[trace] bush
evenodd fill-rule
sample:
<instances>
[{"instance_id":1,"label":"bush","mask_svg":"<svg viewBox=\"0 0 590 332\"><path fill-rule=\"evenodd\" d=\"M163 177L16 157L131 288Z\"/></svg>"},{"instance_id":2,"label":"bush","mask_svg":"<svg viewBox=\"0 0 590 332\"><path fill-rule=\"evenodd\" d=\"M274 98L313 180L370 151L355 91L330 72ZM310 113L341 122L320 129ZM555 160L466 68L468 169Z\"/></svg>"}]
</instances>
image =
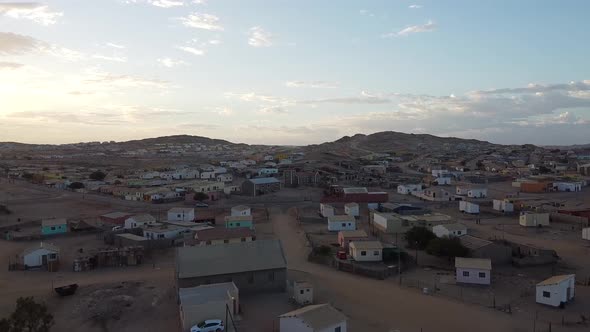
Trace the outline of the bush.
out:
<instances>
[{"instance_id":1,"label":"bush","mask_svg":"<svg viewBox=\"0 0 590 332\"><path fill-rule=\"evenodd\" d=\"M104 172L100 171L95 171L89 175L89 178L96 181L103 181L106 176L106 174Z\"/></svg>"},{"instance_id":2,"label":"bush","mask_svg":"<svg viewBox=\"0 0 590 332\"><path fill-rule=\"evenodd\" d=\"M413 227L405 233L405 237L408 242L410 248L417 248L421 250L425 249L428 245L430 241L436 238L436 236L433 232L428 229L424 227Z\"/></svg>"},{"instance_id":3,"label":"bush","mask_svg":"<svg viewBox=\"0 0 590 332\"><path fill-rule=\"evenodd\" d=\"M16 309L8 318L0 319L0 331L5 332L49 332L54 323L54 317L49 313L46 305L42 303L36 303L32 297L21 297L17 299Z\"/></svg>"},{"instance_id":4,"label":"bush","mask_svg":"<svg viewBox=\"0 0 590 332\"><path fill-rule=\"evenodd\" d=\"M469 255L469 249L462 245L458 237L448 238L436 238L430 241L426 249L427 253L437 256L442 257L447 257L451 258L458 257L465 257Z\"/></svg>"}]
</instances>

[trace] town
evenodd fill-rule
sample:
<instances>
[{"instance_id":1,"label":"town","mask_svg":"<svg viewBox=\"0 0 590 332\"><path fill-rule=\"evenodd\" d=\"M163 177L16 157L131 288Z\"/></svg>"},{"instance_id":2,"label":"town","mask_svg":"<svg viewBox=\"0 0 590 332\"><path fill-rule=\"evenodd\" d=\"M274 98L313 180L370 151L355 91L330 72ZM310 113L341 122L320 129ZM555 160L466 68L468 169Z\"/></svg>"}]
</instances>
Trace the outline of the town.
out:
<instances>
[{"instance_id":1,"label":"town","mask_svg":"<svg viewBox=\"0 0 590 332\"><path fill-rule=\"evenodd\" d=\"M587 331L590 325L590 187L590 147L563 148L528 145L499 145L481 141L387 132L369 135L358 135L323 144L304 146L274 146L240 144L194 136L172 136L125 142L101 142L55 145L0 143L0 222L1 238L0 313L10 313L19 297L31 297L46 304L54 319L53 331L64 331L76 325L76 331L338 331Z\"/></svg>"}]
</instances>

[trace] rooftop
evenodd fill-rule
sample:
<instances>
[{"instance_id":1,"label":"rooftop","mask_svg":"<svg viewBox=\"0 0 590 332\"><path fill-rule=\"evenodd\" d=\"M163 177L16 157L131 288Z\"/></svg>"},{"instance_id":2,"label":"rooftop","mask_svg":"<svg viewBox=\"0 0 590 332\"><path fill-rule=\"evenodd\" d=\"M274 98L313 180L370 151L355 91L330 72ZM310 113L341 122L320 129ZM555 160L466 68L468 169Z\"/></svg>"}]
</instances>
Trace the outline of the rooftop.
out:
<instances>
[{"instance_id":1,"label":"rooftop","mask_svg":"<svg viewBox=\"0 0 590 332\"><path fill-rule=\"evenodd\" d=\"M294 317L301 319L310 327L314 330L321 330L329 327L344 321L346 321L346 316L328 304L318 304L316 305L311 305L286 313L279 316L279 318Z\"/></svg>"},{"instance_id":2,"label":"rooftop","mask_svg":"<svg viewBox=\"0 0 590 332\"><path fill-rule=\"evenodd\" d=\"M243 205L236 205L238 206L234 206L230 209L232 210L237 211L242 211L249 210L250 208L249 206Z\"/></svg>"},{"instance_id":3,"label":"rooftop","mask_svg":"<svg viewBox=\"0 0 590 332\"><path fill-rule=\"evenodd\" d=\"M366 188L362 187L358 187L356 188L344 188L343 191L346 194L365 193L368 193L368 191Z\"/></svg>"},{"instance_id":4,"label":"rooftop","mask_svg":"<svg viewBox=\"0 0 590 332\"><path fill-rule=\"evenodd\" d=\"M43 219L42 222L42 226L55 226L67 224L67 220L64 218L54 218L50 219Z\"/></svg>"},{"instance_id":5,"label":"rooftop","mask_svg":"<svg viewBox=\"0 0 590 332\"><path fill-rule=\"evenodd\" d=\"M459 237L459 238L462 244L466 247L471 250L475 250L486 246L492 244L492 242L487 240L470 235L463 235Z\"/></svg>"},{"instance_id":6,"label":"rooftop","mask_svg":"<svg viewBox=\"0 0 590 332\"><path fill-rule=\"evenodd\" d=\"M543 286L559 284L560 283L575 277L574 273L569 275L563 275L553 276L537 284L537 286Z\"/></svg>"},{"instance_id":7,"label":"rooftop","mask_svg":"<svg viewBox=\"0 0 590 332\"><path fill-rule=\"evenodd\" d=\"M46 249L54 252L59 253L59 248L56 246L49 243L41 242L38 245L28 248L23 251L21 255L24 256L29 254L37 250L42 249Z\"/></svg>"},{"instance_id":8,"label":"rooftop","mask_svg":"<svg viewBox=\"0 0 590 332\"><path fill-rule=\"evenodd\" d=\"M383 249L383 244L379 241L353 241L348 245L352 248L357 249Z\"/></svg>"},{"instance_id":9,"label":"rooftop","mask_svg":"<svg viewBox=\"0 0 590 332\"><path fill-rule=\"evenodd\" d=\"M252 221L253 219L253 217L251 216L225 216L224 220L227 222L230 221Z\"/></svg>"},{"instance_id":10,"label":"rooftop","mask_svg":"<svg viewBox=\"0 0 590 332\"><path fill-rule=\"evenodd\" d=\"M132 213L120 212L112 212L110 213L109 213L101 215L101 217L109 218L111 219L115 219L127 217L132 215Z\"/></svg>"},{"instance_id":11,"label":"rooftop","mask_svg":"<svg viewBox=\"0 0 590 332\"><path fill-rule=\"evenodd\" d=\"M456 223L452 224L448 224L444 225L441 226L447 229L447 230L452 231L466 230L467 228L464 224Z\"/></svg>"},{"instance_id":12,"label":"rooftop","mask_svg":"<svg viewBox=\"0 0 590 332\"><path fill-rule=\"evenodd\" d=\"M344 238L351 237L368 237L367 233L363 230L351 230L349 231L342 231L338 232L341 233Z\"/></svg>"},{"instance_id":13,"label":"rooftop","mask_svg":"<svg viewBox=\"0 0 590 332\"><path fill-rule=\"evenodd\" d=\"M352 203L347 203L346 202L345 207L349 207L349 208L353 207L357 207L359 206L358 203L350 202Z\"/></svg>"},{"instance_id":14,"label":"rooftop","mask_svg":"<svg viewBox=\"0 0 590 332\"><path fill-rule=\"evenodd\" d=\"M230 228L218 227L199 231L195 234L195 238L201 241L222 240L235 238L254 237L255 235L255 231L248 228Z\"/></svg>"},{"instance_id":15,"label":"rooftop","mask_svg":"<svg viewBox=\"0 0 590 332\"><path fill-rule=\"evenodd\" d=\"M205 285L201 285L196 287L186 288L180 288L178 292L181 305L186 307L187 306L203 304L215 301L224 301L230 298L238 295L238 289L233 282L229 282L225 283L221 283Z\"/></svg>"},{"instance_id":16,"label":"rooftop","mask_svg":"<svg viewBox=\"0 0 590 332\"><path fill-rule=\"evenodd\" d=\"M490 270L492 269L491 264L491 259L470 258L456 257L455 260L455 267L458 268L474 269L485 270Z\"/></svg>"},{"instance_id":17,"label":"rooftop","mask_svg":"<svg viewBox=\"0 0 590 332\"><path fill-rule=\"evenodd\" d=\"M146 241L147 239L147 238L133 234L128 233L124 233L122 234L117 234L114 236L118 237L123 238L134 241Z\"/></svg>"},{"instance_id":18,"label":"rooftop","mask_svg":"<svg viewBox=\"0 0 590 332\"><path fill-rule=\"evenodd\" d=\"M272 239L273 240L263 240L230 244L196 247L183 247L177 248L176 257L176 269L178 278L187 278L227 274L254 271L277 269L282 269L286 268L286 261L280 241Z\"/></svg>"},{"instance_id":19,"label":"rooftop","mask_svg":"<svg viewBox=\"0 0 590 332\"><path fill-rule=\"evenodd\" d=\"M194 213L194 208L175 207L167 211L170 213L181 214L185 214Z\"/></svg>"},{"instance_id":20,"label":"rooftop","mask_svg":"<svg viewBox=\"0 0 590 332\"><path fill-rule=\"evenodd\" d=\"M133 219L137 222L146 222L146 223L150 222L154 222L156 221L154 217L152 215L148 214L136 214L129 218L128 219L134 218Z\"/></svg>"},{"instance_id":21,"label":"rooftop","mask_svg":"<svg viewBox=\"0 0 590 332\"><path fill-rule=\"evenodd\" d=\"M328 217L328 221L331 222L343 222L354 221L356 220L354 216L344 215L334 215L336 216L332 216Z\"/></svg>"},{"instance_id":22,"label":"rooftop","mask_svg":"<svg viewBox=\"0 0 590 332\"><path fill-rule=\"evenodd\" d=\"M279 180L273 177L266 177L264 178L255 178L248 180L251 182L256 185L267 184L279 183Z\"/></svg>"}]
</instances>

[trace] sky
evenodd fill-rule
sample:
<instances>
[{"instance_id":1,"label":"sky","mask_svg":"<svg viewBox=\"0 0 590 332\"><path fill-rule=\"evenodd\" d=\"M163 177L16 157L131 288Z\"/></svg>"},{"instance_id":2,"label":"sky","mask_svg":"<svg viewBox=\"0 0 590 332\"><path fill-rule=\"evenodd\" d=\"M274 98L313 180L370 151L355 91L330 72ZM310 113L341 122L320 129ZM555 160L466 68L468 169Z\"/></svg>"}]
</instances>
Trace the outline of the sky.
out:
<instances>
[{"instance_id":1,"label":"sky","mask_svg":"<svg viewBox=\"0 0 590 332\"><path fill-rule=\"evenodd\" d=\"M34 2L0 0L0 140L33 143L68 143L86 141L116 141L181 134L198 135L244 143L297 145L322 143L348 135L393 131L479 139L504 144L570 145L590 143L590 45L588 41L590 0L401 1L230 0L49 0Z\"/></svg>"}]
</instances>

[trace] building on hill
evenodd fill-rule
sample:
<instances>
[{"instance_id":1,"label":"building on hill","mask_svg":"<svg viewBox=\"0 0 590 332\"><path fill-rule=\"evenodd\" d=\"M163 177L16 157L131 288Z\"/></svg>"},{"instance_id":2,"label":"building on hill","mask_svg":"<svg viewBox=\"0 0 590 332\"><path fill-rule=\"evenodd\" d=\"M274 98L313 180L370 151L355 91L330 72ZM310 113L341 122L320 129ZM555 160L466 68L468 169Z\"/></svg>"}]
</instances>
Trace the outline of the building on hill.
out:
<instances>
[{"instance_id":1,"label":"building on hill","mask_svg":"<svg viewBox=\"0 0 590 332\"><path fill-rule=\"evenodd\" d=\"M346 203L344 206L344 208L345 214L351 216L355 217L359 217L360 213L359 209L359 205L356 203L350 202L352 203Z\"/></svg>"},{"instance_id":2,"label":"building on hill","mask_svg":"<svg viewBox=\"0 0 590 332\"><path fill-rule=\"evenodd\" d=\"M212 245L256 241L255 231L245 227L235 228L217 228L204 229L196 232L193 240L185 241L185 246L204 245Z\"/></svg>"},{"instance_id":3,"label":"building on hill","mask_svg":"<svg viewBox=\"0 0 590 332\"><path fill-rule=\"evenodd\" d=\"M356 220L354 217L347 215L337 215L326 218L328 219L328 231L345 231L356 230Z\"/></svg>"},{"instance_id":4,"label":"building on hill","mask_svg":"<svg viewBox=\"0 0 590 332\"><path fill-rule=\"evenodd\" d=\"M229 229L234 228L243 228L254 229L253 218L251 215L242 215L238 216L226 216L225 219L225 227Z\"/></svg>"},{"instance_id":5,"label":"building on hill","mask_svg":"<svg viewBox=\"0 0 590 332\"><path fill-rule=\"evenodd\" d=\"M258 196L279 191L281 188L281 184L279 180L273 177L267 177L265 178L257 178L245 180L242 184L241 189L242 193L249 196Z\"/></svg>"},{"instance_id":6,"label":"building on hill","mask_svg":"<svg viewBox=\"0 0 590 332\"><path fill-rule=\"evenodd\" d=\"M233 206L231 209L231 216L250 216L251 214L251 209L249 206L243 205L236 205L238 206Z\"/></svg>"},{"instance_id":7,"label":"building on hill","mask_svg":"<svg viewBox=\"0 0 590 332\"><path fill-rule=\"evenodd\" d=\"M124 228L127 229L146 227L149 225L155 224L156 223L156 219L152 216L149 214L138 214L133 216L126 219L124 223Z\"/></svg>"},{"instance_id":8,"label":"building on hill","mask_svg":"<svg viewBox=\"0 0 590 332\"><path fill-rule=\"evenodd\" d=\"M458 237L462 245L470 250L470 256L474 258L489 258L493 264L507 264L512 262L512 248L508 246L497 243L467 234Z\"/></svg>"}]
</instances>

